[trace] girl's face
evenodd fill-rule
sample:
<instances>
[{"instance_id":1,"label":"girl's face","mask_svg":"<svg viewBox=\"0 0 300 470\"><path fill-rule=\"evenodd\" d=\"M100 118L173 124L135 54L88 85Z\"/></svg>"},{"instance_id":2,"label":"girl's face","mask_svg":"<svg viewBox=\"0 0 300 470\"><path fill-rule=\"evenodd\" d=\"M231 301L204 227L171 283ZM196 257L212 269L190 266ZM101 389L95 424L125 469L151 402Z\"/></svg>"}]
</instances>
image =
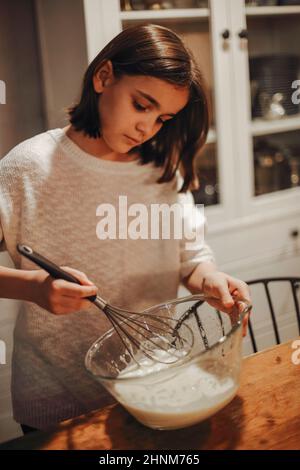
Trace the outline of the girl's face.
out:
<instances>
[{"instance_id":1,"label":"girl's face","mask_svg":"<svg viewBox=\"0 0 300 470\"><path fill-rule=\"evenodd\" d=\"M118 80L111 76L104 78L99 73L98 78L94 76L94 89L100 93L99 100L99 109L102 133L102 137L106 144L113 152L122 153L127 153L133 148L152 138L161 128L166 121L171 119L187 104L189 97L189 92L187 88L179 87L162 80L148 76L124 76Z\"/></svg>"}]
</instances>

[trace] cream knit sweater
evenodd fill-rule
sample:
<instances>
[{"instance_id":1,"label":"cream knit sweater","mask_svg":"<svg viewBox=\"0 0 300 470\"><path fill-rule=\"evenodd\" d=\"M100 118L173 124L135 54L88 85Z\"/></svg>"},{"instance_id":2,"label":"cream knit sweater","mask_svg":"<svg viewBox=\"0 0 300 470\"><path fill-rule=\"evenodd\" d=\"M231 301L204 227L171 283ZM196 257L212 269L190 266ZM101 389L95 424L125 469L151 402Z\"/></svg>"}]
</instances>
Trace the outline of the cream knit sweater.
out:
<instances>
[{"instance_id":1,"label":"cream knit sweater","mask_svg":"<svg viewBox=\"0 0 300 470\"><path fill-rule=\"evenodd\" d=\"M96 209L100 203L109 203L117 207L119 195L127 195L128 205L135 203L152 204L181 202L186 198L191 198L191 194L177 195L177 181L161 184L155 183L163 170L151 164L141 165L138 161L116 162L99 159L84 152L66 136L62 129L55 129L36 136L20 144L0 161L0 251L8 250L17 269L38 269L35 265L17 253L16 244L21 242L29 245L58 264L73 267L82 271L98 286L100 295L114 304L128 309L139 310L176 297L180 279L190 273L200 262L214 259L210 248L203 243L198 250L186 251L184 240L118 239L100 240L95 233L98 220ZM14 417L17 422L44 429L60 421L83 414L107 404L111 399L107 392L89 376L84 367L84 357L91 344L112 325L92 303L89 310L61 316L57 316L30 302L24 302L15 326L12 371L12 394Z\"/></svg>"}]
</instances>

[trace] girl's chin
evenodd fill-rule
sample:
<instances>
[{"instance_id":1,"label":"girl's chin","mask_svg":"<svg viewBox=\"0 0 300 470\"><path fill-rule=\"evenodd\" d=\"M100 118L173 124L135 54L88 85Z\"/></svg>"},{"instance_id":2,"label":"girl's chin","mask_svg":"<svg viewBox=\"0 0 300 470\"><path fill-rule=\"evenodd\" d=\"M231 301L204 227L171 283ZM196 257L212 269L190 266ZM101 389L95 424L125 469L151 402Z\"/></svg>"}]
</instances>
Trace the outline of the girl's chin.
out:
<instances>
[{"instance_id":1,"label":"girl's chin","mask_svg":"<svg viewBox=\"0 0 300 470\"><path fill-rule=\"evenodd\" d=\"M104 140L108 150L114 153L123 153L126 151L128 151L128 147L123 143L111 142L110 139L105 139L103 136L103 140Z\"/></svg>"},{"instance_id":2,"label":"girl's chin","mask_svg":"<svg viewBox=\"0 0 300 470\"><path fill-rule=\"evenodd\" d=\"M134 148L138 146L138 144L136 144L131 141L126 137L120 138L118 141L117 138L113 141L110 141L114 139L106 139L103 135L103 138L107 146L111 151L112 152L120 154L126 154L134 150Z\"/></svg>"}]
</instances>

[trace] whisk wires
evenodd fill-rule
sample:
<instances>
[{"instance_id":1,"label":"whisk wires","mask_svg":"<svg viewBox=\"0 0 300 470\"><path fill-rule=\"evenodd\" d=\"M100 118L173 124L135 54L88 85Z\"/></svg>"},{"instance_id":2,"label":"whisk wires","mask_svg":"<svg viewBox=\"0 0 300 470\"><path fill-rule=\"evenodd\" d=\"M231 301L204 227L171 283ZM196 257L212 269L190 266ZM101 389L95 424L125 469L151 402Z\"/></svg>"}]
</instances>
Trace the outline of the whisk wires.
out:
<instances>
[{"instance_id":1,"label":"whisk wires","mask_svg":"<svg viewBox=\"0 0 300 470\"><path fill-rule=\"evenodd\" d=\"M183 357L193 345L193 334L190 335L190 341L181 335L178 329L172 327L172 323L176 325L177 321L173 318L159 315L137 313L129 315L123 310L116 307L111 307L107 305L103 310L114 327L119 337L130 356L138 364L137 353L141 352L151 360L163 363L172 363ZM166 354L162 355L163 350Z\"/></svg>"}]
</instances>

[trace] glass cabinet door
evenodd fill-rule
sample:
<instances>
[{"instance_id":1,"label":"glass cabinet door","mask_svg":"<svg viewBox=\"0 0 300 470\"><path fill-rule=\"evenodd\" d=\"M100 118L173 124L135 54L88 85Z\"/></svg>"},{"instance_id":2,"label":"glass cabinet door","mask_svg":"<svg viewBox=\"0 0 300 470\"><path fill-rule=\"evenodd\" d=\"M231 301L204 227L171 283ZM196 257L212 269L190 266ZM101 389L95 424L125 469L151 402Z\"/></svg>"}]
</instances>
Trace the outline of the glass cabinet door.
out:
<instances>
[{"instance_id":1,"label":"glass cabinet door","mask_svg":"<svg viewBox=\"0 0 300 470\"><path fill-rule=\"evenodd\" d=\"M123 29L132 25L150 23L159 24L170 28L180 35L193 54L201 70L206 82L211 103L212 112L211 125L206 145L196 156L196 167L200 183L200 189L193 191L195 202L216 208L227 204L226 184L223 180L221 162L221 147L219 143L220 125L226 121L220 118L222 103L216 107L216 72L215 67L217 63L222 68L220 61L215 55L213 50L216 45L213 41L217 40L219 51L226 54L226 49L228 37L228 32L226 23L225 2L219 3L217 20L222 24L221 29L223 36L214 37L211 26L212 24L211 17L213 2L206 0L170 0L166 1L132 0L120 0L120 9L121 26ZM226 83L226 70L223 65L223 92L229 84L229 79ZM229 134L227 131L227 139Z\"/></svg>"},{"instance_id":2,"label":"glass cabinet door","mask_svg":"<svg viewBox=\"0 0 300 470\"><path fill-rule=\"evenodd\" d=\"M289 190L300 186L300 115L299 98L300 52L299 48L300 26L300 1L288 0L245 0L245 7L247 28L251 114L251 122L250 126L252 141L253 183L253 195L257 197L280 191Z\"/></svg>"},{"instance_id":3,"label":"glass cabinet door","mask_svg":"<svg viewBox=\"0 0 300 470\"><path fill-rule=\"evenodd\" d=\"M247 27L249 38L249 65L253 146L254 182L254 192L256 196L300 186L300 145L299 138L300 116L299 100L296 92L299 87L300 57L299 45L300 23L300 1L282 1L274 0L264 1L246 1Z\"/></svg>"},{"instance_id":4,"label":"glass cabinet door","mask_svg":"<svg viewBox=\"0 0 300 470\"><path fill-rule=\"evenodd\" d=\"M236 175L237 212L241 217L253 214L268 214L291 211L291 207L299 202L299 170L300 150L299 145L300 113L298 100L299 94L299 55L298 40L300 33L300 3L289 0L228 0L230 12L230 28L232 32L232 64L233 68L232 85L233 107L232 117L235 129L234 144Z\"/></svg>"}]
</instances>

